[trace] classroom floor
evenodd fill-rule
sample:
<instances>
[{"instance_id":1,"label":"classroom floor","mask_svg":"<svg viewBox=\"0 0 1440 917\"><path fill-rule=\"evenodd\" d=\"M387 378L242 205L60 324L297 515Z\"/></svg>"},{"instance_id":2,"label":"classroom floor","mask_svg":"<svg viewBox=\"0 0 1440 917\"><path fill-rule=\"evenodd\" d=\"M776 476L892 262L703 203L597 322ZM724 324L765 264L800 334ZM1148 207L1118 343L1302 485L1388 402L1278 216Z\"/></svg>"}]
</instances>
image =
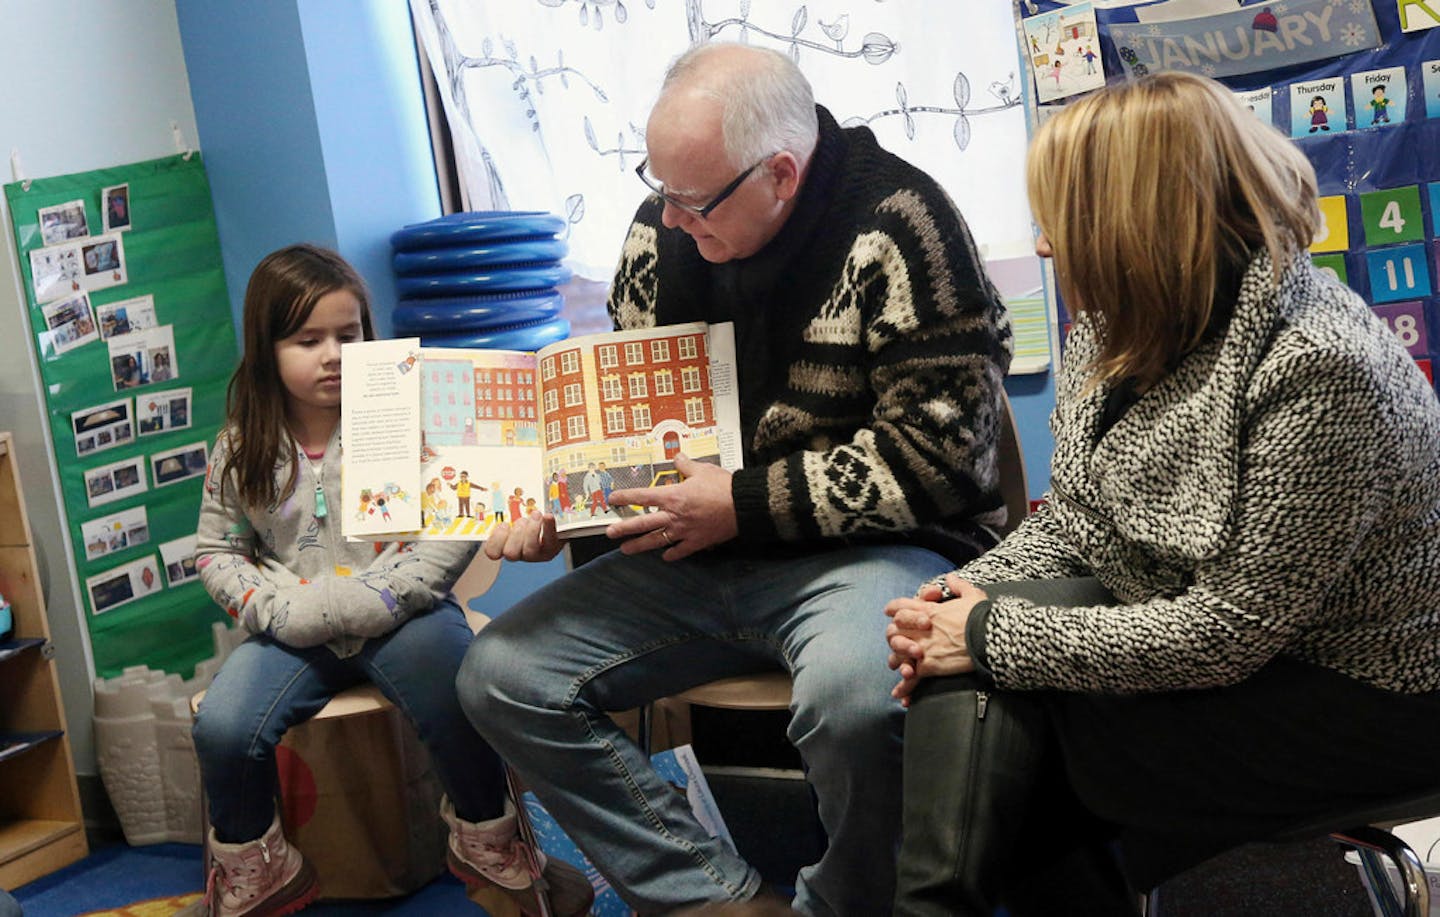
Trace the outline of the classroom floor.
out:
<instances>
[{"instance_id":1,"label":"classroom floor","mask_svg":"<svg viewBox=\"0 0 1440 917\"><path fill-rule=\"evenodd\" d=\"M1161 891L1154 917L1249 917L1257 914L1302 917L1368 917L1372 912L1354 867L1346 863L1335 845L1325 839L1303 844L1249 847L1234 851L1168 884ZM181 844L129 847L121 843L102 844L88 859L16 890L26 917L70 917L198 891L202 882L198 846ZM440 914L482 914L465 898L462 884L445 874L404 899L366 902L324 902L303 911L316 917L353 917L383 914L418 917ZM174 912L158 902L128 913L158 917ZM748 830L744 814L728 816L741 841Z\"/></svg>"},{"instance_id":2,"label":"classroom floor","mask_svg":"<svg viewBox=\"0 0 1440 917\"><path fill-rule=\"evenodd\" d=\"M740 851L777 887L792 887L796 870L819 856L823 842L807 786L793 769L799 762L783 739L784 715L696 710L694 747L705 767L708 784ZM1367 917L1373 912L1356 868L1345 861L1341 849L1325 837L1301 844L1247 846L1228 853L1162 886L1151 917L1247 917L1258 914L1301 917ZM118 828L113 838L92 838L92 855L85 860L14 891L27 917L73 917L159 898L199 892L203 886L199 846L182 844L129 847L118 839ZM322 917L386 914L419 915L483 913L466 899L462 884L445 873L407 898L364 902L325 902L303 912ZM177 908L161 903L118 913L113 917L165 917ZM757 763L792 773L791 779L776 778L776 771L755 771ZM747 756L725 755L737 747L748 750Z\"/></svg>"},{"instance_id":3,"label":"classroom floor","mask_svg":"<svg viewBox=\"0 0 1440 917\"><path fill-rule=\"evenodd\" d=\"M129 847L122 842L102 843L88 858L18 889L14 893L27 917L73 917L101 912L108 917L167 917L204 890L200 846L174 843ZM400 917L431 917L442 914L484 914L466 899L463 885L447 873L405 898L374 901L318 903L304 910L307 917L354 917L385 914Z\"/></svg>"}]
</instances>

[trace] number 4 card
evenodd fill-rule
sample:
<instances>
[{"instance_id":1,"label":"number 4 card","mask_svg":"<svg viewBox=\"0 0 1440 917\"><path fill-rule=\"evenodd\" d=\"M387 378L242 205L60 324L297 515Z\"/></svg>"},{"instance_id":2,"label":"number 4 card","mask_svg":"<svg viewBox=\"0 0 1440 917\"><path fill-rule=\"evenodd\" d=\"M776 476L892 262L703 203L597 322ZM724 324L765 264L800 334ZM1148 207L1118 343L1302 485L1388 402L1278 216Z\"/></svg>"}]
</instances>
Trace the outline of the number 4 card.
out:
<instances>
[{"instance_id":1,"label":"number 4 card","mask_svg":"<svg viewBox=\"0 0 1440 917\"><path fill-rule=\"evenodd\" d=\"M1377 246L1402 242L1421 241L1424 237L1419 190L1418 186L1412 186L1362 193L1360 197L1366 245Z\"/></svg>"}]
</instances>

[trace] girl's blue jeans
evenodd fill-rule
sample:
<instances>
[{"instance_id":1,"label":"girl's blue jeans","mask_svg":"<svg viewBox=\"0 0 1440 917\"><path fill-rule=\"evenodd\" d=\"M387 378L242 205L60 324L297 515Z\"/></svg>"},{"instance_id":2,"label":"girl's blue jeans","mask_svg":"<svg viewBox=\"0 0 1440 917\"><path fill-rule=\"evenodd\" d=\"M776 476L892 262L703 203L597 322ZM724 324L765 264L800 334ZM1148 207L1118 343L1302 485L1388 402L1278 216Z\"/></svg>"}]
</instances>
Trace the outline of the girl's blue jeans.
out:
<instances>
[{"instance_id":1,"label":"girl's blue jeans","mask_svg":"<svg viewBox=\"0 0 1440 917\"><path fill-rule=\"evenodd\" d=\"M498 757L470 725L458 702L454 680L473 634L456 603L446 600L429 612L415 616L386 636L368 640L358 654L341 660L325 646L295 650L262 635L251 636L228 656L200 704L193 732L212 827L221 842L242 843L261 837L273 821L276 790L275 747L288 728L313 716L339 691L369 679L410 720L429 752L441 784L465 821L480 821L502 815L505 795L504 771ZM365 760L355 760L354 767L365 768Z\"/></svg>"},{"instance_id":2,"label":"girl's blue jeans","mask_svg":"<svg viewBox=\"0 0 1440 917\"><path fill-rule=\"evenodd\" d=\"M721 677L782 665L794 679L790 739L802 757L829 842L823 858L800 872L794 908L804 914L884 915L891 909L900 805L902 707L888 694L898 678L887 666L884 606L891 598L913 595L920 583L954 567L929 550L906 546L872 546L770 558L703 555L668 564L655 553L629 556L612 551L539 590L487 625L469 651L458 680L462 702L470 717L625 899L641 913L664 912L699 901L748 898L760 885L757 871L696 822L685 799L652 770L645 755L607 716Z\"/></svg>"}]
</instances>

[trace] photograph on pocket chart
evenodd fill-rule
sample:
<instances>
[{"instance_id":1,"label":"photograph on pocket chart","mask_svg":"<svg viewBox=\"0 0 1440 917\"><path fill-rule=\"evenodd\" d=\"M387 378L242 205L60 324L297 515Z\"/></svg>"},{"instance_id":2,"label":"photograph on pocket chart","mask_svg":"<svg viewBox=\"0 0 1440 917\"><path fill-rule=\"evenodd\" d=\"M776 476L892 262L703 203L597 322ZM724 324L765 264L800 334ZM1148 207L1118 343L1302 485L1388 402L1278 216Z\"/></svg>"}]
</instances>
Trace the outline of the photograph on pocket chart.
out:
<instances>
[{"instance_id":1,"label":"photograph on pocket chart","mask_svg":"<svg viewBox=\"0 0 1440 917\"><path fill-rule=\"evenodd\" d=\"M148 518L145 506L137 506L81 524L82 538L88 560L95 560L106 555L149 542Z\"/></svg>"},{"instance_id":2,"label":"photograph on pocket chart","mask_svg":"<svg viewBox=\"0 0 1440 917\"><path fill-rule=\"evenodd\" d=\"M38 209L37 213L42 240L46 246L90 235L83 201L75 200L54 206Z\"/></svg>"},{"instance_id":3,"label":"photograph on pocket chart","mask_svg":"<svg viewBox=\"0 0 1440 917\"><path fill-rule=\"evenodd\" d=\"M82 456L133 441L134 430L130 399L126 398L71 413L72 427L77 455Z\"/></svg>"}]
</instances>

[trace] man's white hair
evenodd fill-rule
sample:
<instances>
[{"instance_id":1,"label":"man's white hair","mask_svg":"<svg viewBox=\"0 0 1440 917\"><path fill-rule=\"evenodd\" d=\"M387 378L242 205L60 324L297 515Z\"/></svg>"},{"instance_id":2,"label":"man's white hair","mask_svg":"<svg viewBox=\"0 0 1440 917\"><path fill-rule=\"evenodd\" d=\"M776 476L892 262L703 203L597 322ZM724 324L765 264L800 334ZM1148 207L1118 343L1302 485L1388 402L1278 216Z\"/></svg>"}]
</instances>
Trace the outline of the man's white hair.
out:
<instances>
[{"instance_id":1,"label":"man's white hair","mask_svg":"<svg viewBox=\"0 0 1440 917\"><path fill-rule=\"evenodd\" d=\"M722 137L727 158L736 170L744 169L777 152L788 151L805 163L815 147L818 134L818 122L812 86L792 59L778 51L733 43L713 43L694 46L670 64L662 84L661 96L680 86L717 99L722 105ZM749 56L745 67L717 66L708 58L742 49Z\"/></svg>"}]
</instances>

